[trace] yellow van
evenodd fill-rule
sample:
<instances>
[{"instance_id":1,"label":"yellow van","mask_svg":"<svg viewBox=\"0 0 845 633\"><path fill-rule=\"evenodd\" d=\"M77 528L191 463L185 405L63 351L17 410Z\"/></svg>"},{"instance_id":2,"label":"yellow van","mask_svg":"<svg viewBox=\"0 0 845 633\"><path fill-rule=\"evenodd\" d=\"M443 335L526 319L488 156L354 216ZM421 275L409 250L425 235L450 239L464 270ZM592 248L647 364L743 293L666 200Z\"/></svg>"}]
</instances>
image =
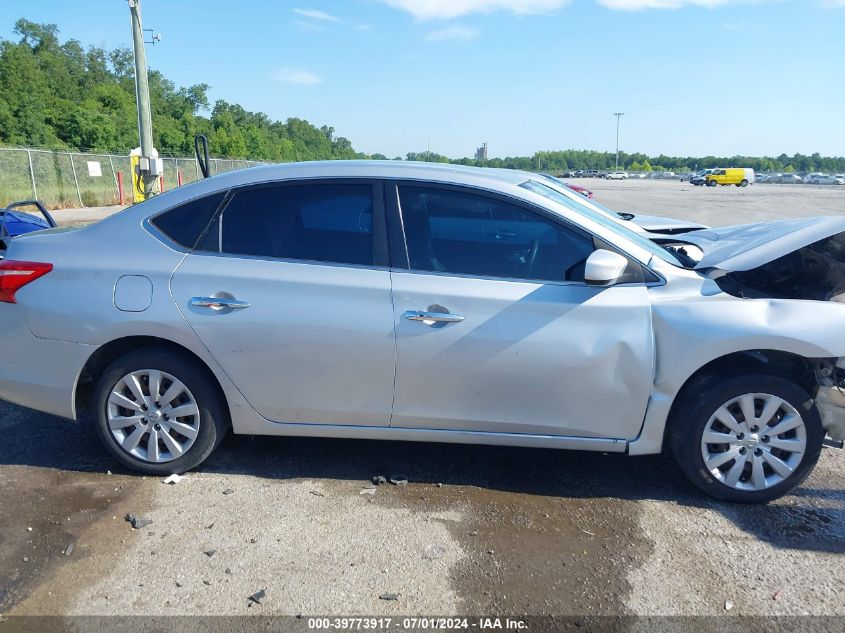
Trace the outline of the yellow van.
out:
<instances>
[{"instance_id":1,"label":"yellow van","mask_svg":"<svg viewBox=\"0 0 845 633\"><path fill-rule=\"evenodd\" d=\"M722 168L714 170L706 176L706 184L712 187L719 185L734 185L738 187L745 187L755 182L755 174L753 169L747 168Z\"/></svg>"}]
</instances>

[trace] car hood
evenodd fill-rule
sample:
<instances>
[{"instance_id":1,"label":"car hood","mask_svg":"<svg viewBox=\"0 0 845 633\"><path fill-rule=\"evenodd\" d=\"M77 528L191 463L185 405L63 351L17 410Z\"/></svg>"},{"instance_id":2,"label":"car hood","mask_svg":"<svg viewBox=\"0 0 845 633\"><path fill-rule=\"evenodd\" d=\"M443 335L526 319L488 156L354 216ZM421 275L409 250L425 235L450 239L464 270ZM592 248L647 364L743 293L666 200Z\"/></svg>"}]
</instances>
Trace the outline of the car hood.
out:
<instances>
[{"instance_id":1,"label":"car hood","mask_svg":"<svg viewBox=\"0 0 845 633\"><path fill-rule=\"evenodd\" d=\"M703 254L695 268L699 270L706 269L717 269L727 272L741 272L756 268L804 247L837 234L845 232L845 218L837 217L812 217L707 229L684 234L681 239L700 248Z\"/></svg>"},{"instance_id":2,"label":"car hood","mask_svg":"<svg viewBox=\"0 0 845 633\"><path fill-rule=\"evenodd\" d=\"M708 228L708 226L689 221L666 217L636 214L631 221L639 226L648 232L659 233L674 234L683 233L687 231L695 231Z\"/></svg>"}]
</instances>

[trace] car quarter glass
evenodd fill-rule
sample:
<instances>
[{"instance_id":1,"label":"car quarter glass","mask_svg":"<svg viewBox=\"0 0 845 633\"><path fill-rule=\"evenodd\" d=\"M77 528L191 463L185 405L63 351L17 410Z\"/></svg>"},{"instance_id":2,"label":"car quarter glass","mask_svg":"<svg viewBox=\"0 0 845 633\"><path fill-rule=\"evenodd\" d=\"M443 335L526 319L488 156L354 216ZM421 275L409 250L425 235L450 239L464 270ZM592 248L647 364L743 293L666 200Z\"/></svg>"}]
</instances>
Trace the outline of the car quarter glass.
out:
<instances>
[{"instance_id":1,"label":"car quarter glass","mask_svg":"<svg viewBox=\"0 0 845 633\"><path fill-rule=\"evenodd\" d=\"M195 247L214 216L224 198L225 192L220 192L213 195L205 196L186 203L152 218L151 224L176 243L188 249L193 249Z\"/></svg>"},{"instance_id":2,"label":"car quarter glass","mask_svg":"<svg viewBox=\"0 0 845 633\"><path fill-rule=\"evenodd\" d=\"M468 191L400 185L399 198L410 267L415 270L503 278L552 281L584 281L584 262L595 247L589 235L554 222L530 210L498 198Z\"/></svg>"}]
</instances>

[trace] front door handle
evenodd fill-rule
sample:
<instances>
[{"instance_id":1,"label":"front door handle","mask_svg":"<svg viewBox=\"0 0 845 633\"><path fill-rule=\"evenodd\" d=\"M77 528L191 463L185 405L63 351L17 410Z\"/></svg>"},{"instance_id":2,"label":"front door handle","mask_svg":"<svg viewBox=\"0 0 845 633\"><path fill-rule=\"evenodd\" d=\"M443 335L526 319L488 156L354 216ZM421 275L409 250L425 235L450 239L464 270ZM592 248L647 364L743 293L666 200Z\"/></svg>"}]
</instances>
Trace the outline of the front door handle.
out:
<instances>
[{"instance_id":1,"label":"front door handle","mask_svg":"<svg viewBox=\"0 0 845 633\"><path fill-rule=\"evenodd\" d=\"M191 306L209 308L213 310L234 309L245 309L250 307L249 303L232 298L212 297L193 297L191 300Z\"/></svg>"},{"instance_id":2,"label":"front door handle","mask_svg":"<svg viewBox=\"0 0 845 633\"><path fill-rule=\"evenodd\" d=\"M458 323L463 321L464 317L456 314L425 311L411 310L403 313L402 318L415 321L421 321L427 325L433 325L439 323Z\"/></svg>"}]
</instances>

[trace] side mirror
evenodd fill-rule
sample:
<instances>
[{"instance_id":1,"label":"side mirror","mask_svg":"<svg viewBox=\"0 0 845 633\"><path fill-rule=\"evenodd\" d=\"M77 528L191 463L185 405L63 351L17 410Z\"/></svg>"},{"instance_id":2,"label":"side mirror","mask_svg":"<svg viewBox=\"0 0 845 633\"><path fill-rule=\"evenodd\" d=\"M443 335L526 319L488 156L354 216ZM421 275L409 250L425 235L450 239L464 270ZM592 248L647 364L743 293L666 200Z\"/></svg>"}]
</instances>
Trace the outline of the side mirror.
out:
<instances>
[{"instance_id":1,"label":"side mirror","mask_svg":"<svg viewBox=\"0 0 845 633\"><path fill-rule=\"evenodd\" d=\"M600 249L595 251L587 258L585 266L585 281L587 284L604 286L611 285L617 281L623 274L628 265L628 259L619 254L608 250Z\"/></svg>"}]
</instances>

